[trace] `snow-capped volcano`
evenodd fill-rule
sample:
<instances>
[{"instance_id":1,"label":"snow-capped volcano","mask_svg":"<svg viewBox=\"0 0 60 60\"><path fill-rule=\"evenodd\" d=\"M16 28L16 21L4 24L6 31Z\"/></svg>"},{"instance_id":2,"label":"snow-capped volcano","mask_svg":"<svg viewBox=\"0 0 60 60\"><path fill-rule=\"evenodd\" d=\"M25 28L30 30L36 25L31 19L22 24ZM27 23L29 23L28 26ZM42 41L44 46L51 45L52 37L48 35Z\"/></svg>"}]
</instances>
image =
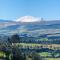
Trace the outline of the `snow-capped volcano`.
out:
<instances>
[{"instance_id":1,"label":"snow-capped volcano","mask_svg":"<svg viewBox=\"0 0 60 60\"><path fill-rule=\"evenodd\" d=\"M41 18L30 16L24 16L16 20L18 22L38 22L42 19Z\"/></svg>"}]
</instances>

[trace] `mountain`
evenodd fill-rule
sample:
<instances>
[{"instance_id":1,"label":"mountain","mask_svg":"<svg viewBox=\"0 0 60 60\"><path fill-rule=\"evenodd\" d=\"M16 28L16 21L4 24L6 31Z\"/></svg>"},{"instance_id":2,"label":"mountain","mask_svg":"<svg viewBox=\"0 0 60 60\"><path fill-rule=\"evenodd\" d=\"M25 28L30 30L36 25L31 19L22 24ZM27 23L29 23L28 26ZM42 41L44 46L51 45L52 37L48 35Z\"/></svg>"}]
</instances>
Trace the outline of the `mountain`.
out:
<instances>
[{"instance_id":1,"label":"mountain","mask_svg":"<svg viewBox=\"0 0 60 60\"><path fill-rule=\"evenodd\" d=\"M0 23L7 22L14 22L12 20L8 20L0 19Z\"/></svg>"},{"instance_id":2,"label":"mountain","mask_svg":"<svg viewBox=\"0 0 60 60\"><path fill-rule=\"evenodd\" d=\"M15 21L22 22L37 22L41 21L41 18L30 16L24 16L20 18Z\"/></svg>"},{"instance_id":3,"label":"mountain","mask_svg":"<svg viewBox=\"0 0 60 60\"><path fill-rule=\"evenodd\" d=\"M16 21L11 21L7 20L9 21L5 20L0 20L0 22L3 22L1 23L0 24L0 35L2 35L3 34L8 36L9 35L17 33L21 36L35 36L33 37L40 36L42 34L51 34L60 33L60 20L57 20L47 21L42 18L40 18L29 16L25 16L23 17L22 17L18 19L14 20Z\"/></svg>"}]
</instances>

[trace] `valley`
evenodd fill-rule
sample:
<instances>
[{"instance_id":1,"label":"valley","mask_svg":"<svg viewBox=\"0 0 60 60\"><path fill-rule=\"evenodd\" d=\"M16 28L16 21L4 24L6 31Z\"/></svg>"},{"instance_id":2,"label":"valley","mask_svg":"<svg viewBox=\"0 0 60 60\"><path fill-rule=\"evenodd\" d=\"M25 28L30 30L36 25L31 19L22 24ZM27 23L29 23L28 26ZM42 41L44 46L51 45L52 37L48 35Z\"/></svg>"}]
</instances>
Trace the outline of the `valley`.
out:
<instances>
[{"instance_id":1,"label":"valley","mask_svg":"<svg viewBox=\"0 0 60 60\"><path fill-rule=\"evenodd\" d=\"M60 59L60 21L46 21L32 22L23 22L9 21L4 22L6 21L2 21L0 24L0 52L1 50L0 54L1 52L0 56L1 54L0 58L2 58L10 60L14 60L18 58L18 60L21 60L19 59L24 60L36 60L34 59L39 60L51 60Z\"/></svg>"}]
</instances>

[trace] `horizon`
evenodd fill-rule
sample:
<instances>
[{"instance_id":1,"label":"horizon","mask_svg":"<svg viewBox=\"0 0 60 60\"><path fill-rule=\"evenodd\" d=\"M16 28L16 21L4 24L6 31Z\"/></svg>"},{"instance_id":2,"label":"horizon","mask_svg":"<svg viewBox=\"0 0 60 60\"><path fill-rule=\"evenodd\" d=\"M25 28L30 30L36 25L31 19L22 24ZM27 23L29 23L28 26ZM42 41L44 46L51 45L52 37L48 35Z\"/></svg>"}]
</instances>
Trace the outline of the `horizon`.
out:
<instances>
[{"instance_id":1,"label":"horizon","mask_svg":"<svg viewBox=\"0 0 60 60\"><path fill-rule=\"evenodd\" d=\"M0 22L1 20L4 20L4 21L15 21L15 22L39 22L39 21L60 21L60 19L54 19L54 20L51 19L50 20L48 19L48 20L44 19L43 17L36 17L36 16L23 16L14 20L8 20L8 19L4 19L2 18L0 19ZM29 17L31 17L30 19ZM28 19L29 18L29 19Z\"/></svg>"},{"instance_id":2,"label":"horizon","mask_svg":"<svg viewBox=\"0 0 60 60\"><path fill-rule=\"evenodd\" d=\"M5 19L0 19L1 20L5 21L9 21L22 22L34 22L47 21L60 21L60 19L51 20L47 20L42 17L30 16L23 16L15 20L11 20Z\"/></svg>"}]
</instances>

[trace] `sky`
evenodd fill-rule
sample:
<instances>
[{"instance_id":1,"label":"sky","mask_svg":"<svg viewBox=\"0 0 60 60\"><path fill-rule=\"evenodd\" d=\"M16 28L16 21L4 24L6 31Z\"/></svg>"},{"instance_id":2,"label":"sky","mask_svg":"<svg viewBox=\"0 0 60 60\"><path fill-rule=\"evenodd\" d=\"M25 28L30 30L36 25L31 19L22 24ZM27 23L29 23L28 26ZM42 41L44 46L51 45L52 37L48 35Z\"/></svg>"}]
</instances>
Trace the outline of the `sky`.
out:
<instances>
[{"instance_id":1,"label":"sky","mask_svg":"<svg viewBox=\"0 0 60 60\"><path fill-rule=\"evenodd\" d=\"M11 20L15 20L23 16L28 16L41 17L45 19L46 20L60 20L60 0L0 0L0 19Z\"/></svg>"}]
</instances>

